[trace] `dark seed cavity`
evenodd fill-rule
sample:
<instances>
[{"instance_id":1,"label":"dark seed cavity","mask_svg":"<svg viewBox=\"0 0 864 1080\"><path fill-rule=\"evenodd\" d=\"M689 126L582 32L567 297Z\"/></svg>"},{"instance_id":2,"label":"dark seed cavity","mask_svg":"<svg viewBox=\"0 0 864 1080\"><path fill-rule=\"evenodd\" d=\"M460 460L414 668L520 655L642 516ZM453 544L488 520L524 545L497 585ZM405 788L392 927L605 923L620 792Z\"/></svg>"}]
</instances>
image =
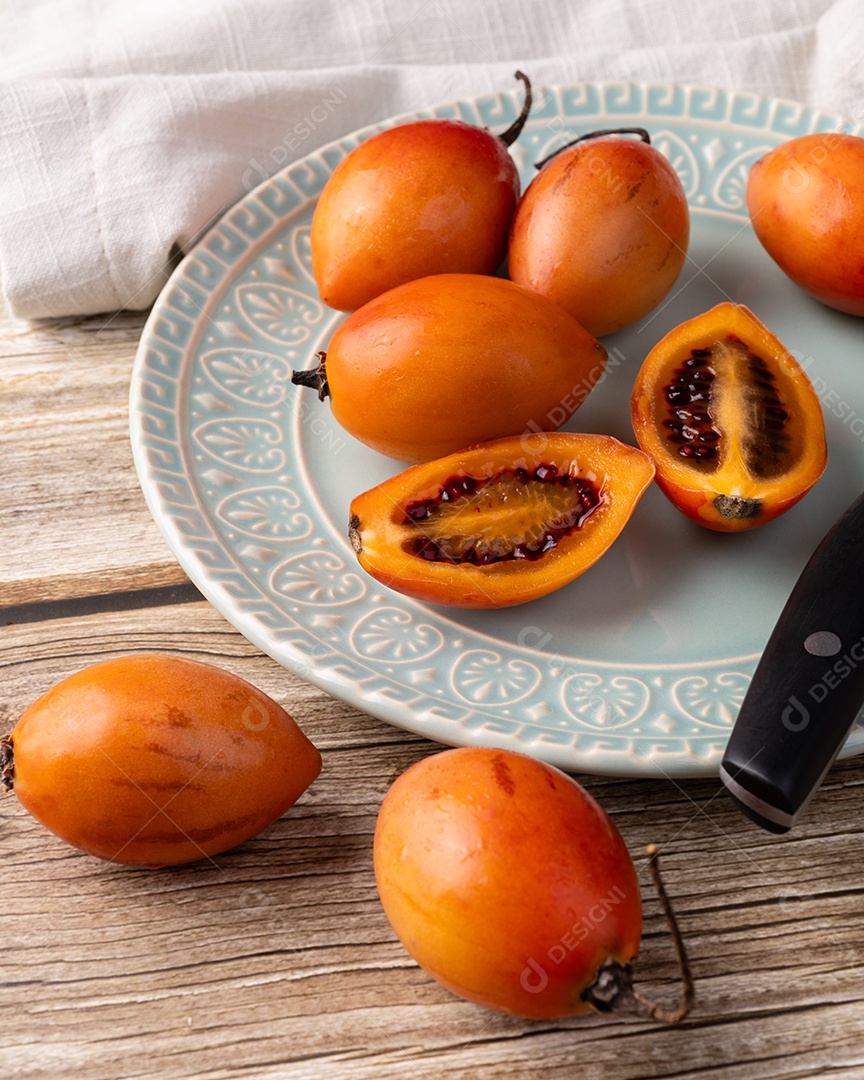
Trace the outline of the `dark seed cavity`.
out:
<instances>
[{"instance_id":1,"label":"dark seed cavity","mask_svg":"<svg viewBox=\"0 0 864 1080\"><path fill-rule=\"evenodd\" d=\"M764 480L771 479L783 473L789 466L789 439L786 430L789 419L789 414L779 393L775 376L763 359L749 351L744 343L740 343L741 350L746 351L748 366L752 379L747 391L746 401L750 416L746 438L741 442L747 466L754 477Z\"/></svg>"},{"instance_id":2,"label":"dark seed cavity","mask_svg":"<svg viewBox=\"0 0 864 1080\"><path fill-rule=\"evenodd\" d=\"M667 441L677 447L677 453L703 472L710 472L717 468L718 460L718 445L722 435L714 425L711 409L716 372L711 365L712 349L699 347L692 350L690 356L676 369L670 382L665 388L668 416L662 423L668 430Z\"/></svg>"},{"instance_id":3,"label":"dark seed cavity","mask_svg":"<svg viewBox=\"0 0 864 1080\"><path fill-rule=\"evenodd\" d=\"M665 390L667 417L662 420L667 441L687 463L704 473L716 472L723 454L724 440L732 437L732 433L724 435L722 420L725 410L720 403L721 394L736 393L742 419L739 436L741 453L748 472L754 479L767 480L782 474L790 465L789 413L769 364L736 335L730 334L710 345L694 348L674 373ZM736 370L737 378L730 378Z\"/></svg>"},{"instance_id":4,"label":"dark seed cavity","mask_svg":"<svg viewBox=\"0 0 864 1080\"><path fill-rule=\"evenodd\" d=\"M433 497L409 502L404 509L404 524L417 526L417 534L404 542L404 550L423 560L482 566L513 560L537 560L557 547L561 540L581 527L603 501L598 487L589 480L561 472L553 463L543 463L530 472L524 468L505 469L491 476L479 477L459 475L448 478Z\"/></svg>"}]
</instances>

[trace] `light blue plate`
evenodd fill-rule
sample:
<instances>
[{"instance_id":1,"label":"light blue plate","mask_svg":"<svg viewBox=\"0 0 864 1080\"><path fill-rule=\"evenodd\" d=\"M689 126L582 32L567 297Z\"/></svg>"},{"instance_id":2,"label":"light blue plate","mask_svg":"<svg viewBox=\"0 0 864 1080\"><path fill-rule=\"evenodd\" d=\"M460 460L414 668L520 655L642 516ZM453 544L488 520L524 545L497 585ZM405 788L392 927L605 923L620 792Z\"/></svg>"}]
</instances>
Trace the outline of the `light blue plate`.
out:
<instances>
[{"instance_id":1,"label":"light blue plate","mask_svg":"<svg viewBox=\"0 0 864 1080\"><path fill-rule=\"evenodd\" d=\"M312 392L290 386L290 369L310 367L342 317L320 303L310 268L309 228L315 201L337 161L371 133L418 116L453 116L501 131L516 116L519 91L442 106L365 129L297 162L241 199L185 258L162 293L143 332L133 375L130 429L138 474L153 515L188 576L239 631L292 671L384 720L450 745L489 744L528 752L572 771L645 776L714 774L758 656L794 582L821 536L864 486L864 323L829 310L799 291L762 251L748 223L743 194L750 165L766 150L804 132L858 129L833 114L748 94L668 85L583 84L539 90L531 117L513 152L525 185L533 174L532 163L577 134L608 126L644 125L682 177L693 212L690 258L670 297L641 323L606 339L610 371L569 426L633 441L628 400L635 375L649 349L676 324L726 299L747 304L805 365L825 408L831 463L819 484L783 518L759 530L731 536L706 531L687 521L652 487L611 551L582 578L543 600L496 612L466 612L423 605L380 587L358 567L346 536L349 499L400 469L342 432ZM845 753L864 749L864 729L851 735Z\"/></svg>"}]
</instances>

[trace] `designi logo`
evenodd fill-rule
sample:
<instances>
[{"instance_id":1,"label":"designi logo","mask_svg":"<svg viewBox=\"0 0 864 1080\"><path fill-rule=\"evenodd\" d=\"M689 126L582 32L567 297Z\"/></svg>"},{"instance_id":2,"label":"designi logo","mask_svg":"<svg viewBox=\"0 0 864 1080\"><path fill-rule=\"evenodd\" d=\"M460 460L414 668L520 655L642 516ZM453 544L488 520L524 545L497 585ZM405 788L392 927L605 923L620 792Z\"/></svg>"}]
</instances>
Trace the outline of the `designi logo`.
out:
<instances>
[{"instance_id":1,"label":"designi logo","mask_svg":"<svg viewBox=\"0 0 864 1080\"><path fill-rule=\"evenodd\" d=\"M803 730L809 724L810 714L806 707L802 704L798 698L793 695L789 698L790 704L783 710L782 717L782 723L790 731L795 732ZM797 716L797 720L792 718Z\"/></svg>"}]
</instances>

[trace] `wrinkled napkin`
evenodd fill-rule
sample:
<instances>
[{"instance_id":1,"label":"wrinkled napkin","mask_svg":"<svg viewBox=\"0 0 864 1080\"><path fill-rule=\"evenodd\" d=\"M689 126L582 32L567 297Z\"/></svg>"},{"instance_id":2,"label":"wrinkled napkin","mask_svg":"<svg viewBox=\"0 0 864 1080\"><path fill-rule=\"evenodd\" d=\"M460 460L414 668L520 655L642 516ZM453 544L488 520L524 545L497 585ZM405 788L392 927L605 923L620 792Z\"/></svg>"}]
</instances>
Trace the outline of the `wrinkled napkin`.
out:
<instances>
[{"instance_id":1,"label":"wrinkled napkin","mask_svg":"<svg viewBox=\"0 0 864 1080\"><path fill-rule=\"evenodd\" d=\"M0 278L9 309L19 319L88 314L149 307L166 280L172 255L187 248L232 202L284 165L364 125L439 102L509 89L517 67L529 72L536 86L585 80L675 81L787 97L864 121L864 4L859 0L729 0L708 6L689 0L411 0L27 0L0 0L3 30L0 42Z\"/></svg>"}]
</instances>

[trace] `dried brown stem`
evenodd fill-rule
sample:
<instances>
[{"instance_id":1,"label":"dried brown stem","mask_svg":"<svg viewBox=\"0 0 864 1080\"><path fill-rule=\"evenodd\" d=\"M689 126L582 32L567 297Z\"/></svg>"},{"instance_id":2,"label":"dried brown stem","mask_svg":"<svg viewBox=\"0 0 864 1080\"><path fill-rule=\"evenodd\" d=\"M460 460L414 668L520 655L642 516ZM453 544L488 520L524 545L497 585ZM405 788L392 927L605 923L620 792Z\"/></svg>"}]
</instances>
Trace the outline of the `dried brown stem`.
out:
<instances>
[{"instance_id":1,"label":"dried brown stem","mask_svg":"<svg viewBox=\"0 0 864 1080\"><path fill-rule=\"evenodd\" d=\"M515 71L515 77L523 82L525 89L525 97L521 112L517 118L498 138L508 147L514 143L521 133L527 120L532 105L533 97L531 83L527 76L520 71Z\"/></svg>"},{"instance_id":2,"label":"dried brown stem","mask_svg":"<svg viewBox=\"0 0 864 1080\"><path fill-rule=\"evenodd\" d=\"M319 352L314 355L319 364L315 369L311 369L292 372L291 379L292 384L315 389L318 395L319 401L324 401L329 395L329 387L326 372L326 352Z\"/></svg>"},{"instance_id":3,"label":"dried brown stem","mask_svg":"<svg viewBox=\"0 0 864 1080\"><path fill-rule=\"evenodd\" d=\"M0 738L0 786L7 791L13 790L14 785L14 759L13 744L11 735L6 735Z\"/></svg>"},{"instance_id":4,"label":"dried brown stem","mask_svg":"<svg viewBox=\"0 0 864 1080\"><path fill-rule=\"evenodd\" d=\"M682 984L682 996L680 1005L673 1009L666 1008L641 995L633 986L633 973L631 965L609 960L601 966L593 983L587 987L581 997L600 1012L625 1011L649 1019L668 1024L676 1024L685 1018L692 1008L695 998L692 974L686 950L669 897L659 871L657 846L652 844L648 848L649 867L660 901L664 916L675 944Z\"/></svg>"},{"instance_id":5,"label":"dried brown stem","mask_svg":"<svg viewBox=\"0 0 864 1080\"><path fill-rule=\"evenodd\" d=\"M646 129L637 127L622 127L624 128L598 130L580 136L561 146L539 162L535 163L535 168L539 170L560 153L572 146L587 140L607 136L629 134L639 135L644 142L650 145L650 135Z\"/></svg>"},{"instance_id":6,"label":"dried brown stem","mask_svg":"<svg viewBox=\"0 0 864 1080\"><path fill-rule=\"evenodd\" d=\"M691 967L683 938L669 897L659 869L659 853L656 845L652 844L645 850L649 860L649 867L663 912L664 916L675 946L682 986L681 1004L674 1010L668 1010L655 1006L654 1018L669 1023L678 1023L690 1012L695 1000L695 991Z\"/></svg>"}]
</instances>

